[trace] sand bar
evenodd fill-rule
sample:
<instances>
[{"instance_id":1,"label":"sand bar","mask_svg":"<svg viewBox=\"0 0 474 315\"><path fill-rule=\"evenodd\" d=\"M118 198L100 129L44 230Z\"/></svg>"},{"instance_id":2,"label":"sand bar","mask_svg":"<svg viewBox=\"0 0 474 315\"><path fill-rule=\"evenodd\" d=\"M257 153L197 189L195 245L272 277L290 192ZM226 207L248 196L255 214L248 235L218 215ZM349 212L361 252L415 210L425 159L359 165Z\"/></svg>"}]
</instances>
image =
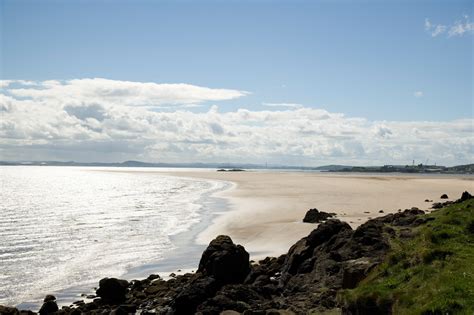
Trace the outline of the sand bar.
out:
<instances>
[{"instance_id":1,"label":"sand bar","mask_svg":"<svg viewBox=\"0 0 474 315\"><path fill-rule=\"evenodd\" d=\"M212 225L199 235L197 242L205 245L216 236L222 233L231 236L235 242L244 245L254 259L258 259L268 255L275 256L285 253L291 245L314 229L317 225L300 222L309 208L338 213L338 218L356 227L370 218L412 207L428 210L433 204L423 201L428 198L434 202L440 201L439 197L445 193L453 200L458 198L463 191L474 191L474 176L415 175L355 174L295 172L251 172L181 171L165 173L173 176L230 181L235 183L235 188L218 193L229 201L231 210L223 213L215 219ZM385 213L378 213L382 208Z\"/></svg>"}]
</instances>

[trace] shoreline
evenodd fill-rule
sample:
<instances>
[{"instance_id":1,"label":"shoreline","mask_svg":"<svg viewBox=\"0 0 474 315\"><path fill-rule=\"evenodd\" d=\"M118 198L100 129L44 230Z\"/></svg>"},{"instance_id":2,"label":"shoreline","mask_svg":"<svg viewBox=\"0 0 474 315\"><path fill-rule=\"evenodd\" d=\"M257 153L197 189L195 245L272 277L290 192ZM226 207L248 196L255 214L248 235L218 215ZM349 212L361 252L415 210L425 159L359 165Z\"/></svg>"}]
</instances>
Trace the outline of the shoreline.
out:
<instances>
[{"instance_id":1,"label":"shoreline","mask_svg":"<svg viewBox=\"0 0 474 315\"><path fill-rule=\"evenodd\" d=\"M130 269L120 277L128 280L145 278L150 274L160 274L165 279L170 272L178 274L177 270L188 272L196 269L200 256L210 241L220 234L229 235L237 243L244 245L253 260L259 260L269 256L277 257L287 252L291 245L311 232L318 225L301 222L308 209L316 207L320 210L338 213L337 219L350 223L353 229L371 218L395 212L399 209L384 209L384 213L379 214L375 208L370 208L370 214L361 212L337 211L330 207L331 203L325 200L329 197L323 193L320 200L307 197L318 194L318 188L308 184L308 178L324 180L364 180L382 182L394 180L396 186L401 186L399 180L455 180L458 184L462 183L467 184L463 188L441 185L437 192L448 193L452 198L464 190L471 190L474 178L470 176L455 176L406 174L336 174L305 172L250 171L237 173L196 170L141 170L138 172L155 173L159 175L186 178L192 180L218 181L226 184L219 189L214 189L203 194L197 202L203 206L200 210L200 222L192 226L190 230L170 236L175 248L166 254L167 258L152 264L148 264ZM88 292L81 288L72 287L55 293L63 306L80 299L89 302L79 294L93 293L92 286ZM421 203L424 207L419 208L426 210L433 203L424 203L424 198L432 198L434 203L440 200L432 195L421 197L417 204L411 199L400 195L407 207L416 206ZM20 303L22 307L32 309L31 303ZM281 190L280 184L290 182L285 187L287 192ZM130 172L130 170L109 170L113 172ZM33 304L38 308L42 303ZM259 183L258 177L264 178ZM297 201L292 197L298 195ZM330 189L334 189L334 185L330 185ZM366 196L366 200L374 197ZM434 190L428 190L432 194Z\"/></svg>"},{"instance_id":2,"label":"shoreline","mask_svg":"<svg viewBox=\"0 0 474 315\"><path fill-rule=\"evenodd\" d=\"M472 249L469 245L474 228L473 214L474 200L470 192L464 191L460 198L438 204L436 211L428 214L416 208L371 219L353 230L348 224L337 219L330 219L321 223L307 236L299 240L282 256L264 259L257 263L249 260L249 254L243 246L235 243L229 236L221 235L213 239L202 254L196 273L188 273L165 280L154 274L143 280L130 281L113 278L105 278L100 281L97 291L98 298L89 303L77 303L71 307L64 307L58 312L63 315L85 313L149 314L276 314L335 314L404 313L416 307L416 314L473 311L472 292L468 294L472 277ZM41 309L42 313L52 313L59 310L56 296L47 295ZM19 314L19 309L0 306L0 313Z\"/></svg>"},{"instance_id":3,"label":"shoreline","mask_svg":"<svg viewBox=\"0 0 474 315\"><path fill-rule=\"evenodd\" d=\"M214 218L211 225L198 235L197 244L205 245L219 234L227 235L246 248L252 259L259 260L268 256L277 257L285 252L295 242L310 233L317 225L302 222L305 212L311 208L337 213L336 218L346 222L355 228L370 219L414 207L430 212L432 203L442 201L440 195L446 193L453 199L461 191L472 190L474 183L474 176L464 175L460 176L432 174L349 174L317 172L248 171L244 172L189 171L180 170L175 172L162 172L168 175L180 177L230 181L235 183L235 188L219 192L219 196L228 199L230 210ZM425 203L425 198L433 201Z\"/></svg>"},{"instance_id":4,"label":"shoreline","mask_svg":"<svg viewBox=\"0 0 474 315\"><path fill-rule=\"evenodd\" d=\"M233 189L234 183L227 181L203 179L189 177L188 180L198 181L219 182L219 186L213 187L203 193L195 203L201 206L198 212L199 216L199 222L191 226L189 230L170 235L169 238L174 247L166 253L165 257L154 262L126 269L125 273L116 276L122 279L130 280L147 278L151 274L159 274L162 279L168 279L170 273L179 274L194 271L207 244L198 244L196 241L197 236L205 230L212 222L217 217L223 213L230 210L227 200L218 195L224 191ZM93 298L87 298L86 295L95 295L95 288L99 280L103 277L108 277L111 275L101 275L100 278L90 282L90 288L86 285L68 287L52 292L60 301L59 306L70 306L74 301L82 300L87 303L92 302ZM25 301L13 306L22 309L39 309L43 303L43 296L38 296L36 300ZM116 172L115 170L93 170L95 171ZM160 176L170 176L161 172ZM127 170L126 173L134 172ZM120 170L117 172L124 172Z\"/></svg>"}]
</instances>

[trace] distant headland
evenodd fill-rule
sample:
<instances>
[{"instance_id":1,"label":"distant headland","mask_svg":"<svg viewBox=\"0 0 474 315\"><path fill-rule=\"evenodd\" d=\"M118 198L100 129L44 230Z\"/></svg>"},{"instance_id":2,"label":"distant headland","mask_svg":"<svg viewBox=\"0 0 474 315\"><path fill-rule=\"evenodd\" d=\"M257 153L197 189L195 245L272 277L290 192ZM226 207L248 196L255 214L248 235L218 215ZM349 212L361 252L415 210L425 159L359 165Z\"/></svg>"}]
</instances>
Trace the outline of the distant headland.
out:
<instances>
[{"instance_id":1,"label":"distant headland","mask_svg":"<svg viewBox=\"0 0 474 315\"><path fill-rule=\"evenodd\" d=\"M284 170L307 171L334 172L351 172L374 173L420 173L443 174L474 174L474 164L469 164L453 166L431 165L426 164L398 165L369 166L333 165L327 165L314 167L302 166L259 164L233 163L154 163L130 160L122 162L86 162L64 161L0 161L0 165L7 166L76 166L99 167L144 167L167 168L212 168L229 171L255 169L267 169Z\"/></svg>"}]
</instances>

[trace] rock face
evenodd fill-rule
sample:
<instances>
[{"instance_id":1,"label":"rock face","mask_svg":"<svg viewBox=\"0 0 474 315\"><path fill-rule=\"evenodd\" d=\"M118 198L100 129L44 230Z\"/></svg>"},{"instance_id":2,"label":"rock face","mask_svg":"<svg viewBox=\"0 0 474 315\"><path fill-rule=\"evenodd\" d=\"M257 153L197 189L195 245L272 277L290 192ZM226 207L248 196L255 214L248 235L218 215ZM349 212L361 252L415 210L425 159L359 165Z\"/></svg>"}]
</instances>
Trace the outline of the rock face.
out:
<instances>
[{"instance_id":1,"label":"rock face","mask_svg":"<svg viewBox=\"0 0 474 315\"><path fill-rule=\"evenodd\" d=\"M99 287L96 292L97 296L101 297L102 301L106 303L115 305L125 302L125 296L128 290L128 285L129 285L128 281L114 278L105 278L100 280Z\"/></svg>"},{"instance_id":2,"label":"rock face","mask_svg":"<svg viewBox=\"0 0 474 315\"><path fill-rule=\"evenodd\" d=\"M329 213L321 211L315 208L308 210L304 218L303 217L303 222L310 223L319 223L328 219L335 216L337 214L333 213Z\"/></svg>"},{"instance_id":3,"label":"rock face","mask_svg":"<svg viewBox=\"0 0 474 315\"><path fill-rule=\"evenodd\" d=\"M212 276L219 284L242 283L245 279L250 271L249 255L241 245L235 245L229 236L221 235L212 240L202 256L199 265L198 272L206 276Z\"/></svg>"}]
</instances>

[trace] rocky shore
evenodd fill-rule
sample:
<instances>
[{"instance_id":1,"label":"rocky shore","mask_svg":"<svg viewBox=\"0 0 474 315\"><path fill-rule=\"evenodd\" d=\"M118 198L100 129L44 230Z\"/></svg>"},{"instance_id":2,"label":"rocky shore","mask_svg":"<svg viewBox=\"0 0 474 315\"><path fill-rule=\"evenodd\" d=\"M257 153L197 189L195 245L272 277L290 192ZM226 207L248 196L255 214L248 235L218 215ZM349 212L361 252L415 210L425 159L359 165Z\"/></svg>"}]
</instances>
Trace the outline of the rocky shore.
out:
<instances>
[{"instance_id":1,"label":"rocky shore","mask_svg":"<svg viewBox=\"0 0 474 315\"><path fill-rule=\"evenodd\" d=\"M229 236L221 235L212 240L203 253L196 272L175 276L165 281L157 275L151 275L146 279L129 281L112 278L104 278L99 283L95 299L89 303L78 301L72 306L65 306L59 309L55 297L50 295L46 296L39 314L167 314L250 314L391 314L393 302L375 303L350 303L341 299L340 293L345 290L356 288L369 273L386 260L394 239L413 239L418 228L436 219L416 207L370 220L353 230L349 224L332 218L324 212L324 218L319 218L320 212L312 210L310 216L325 220L307 236L295 243L286 254L276 257L268 257L258 262L251 261L245 248L234 243ZM458 201L434 205L438 210L454 204L469 203L466 207L472 207L472 196L466 191ZM30 311L20 311L15 308L0 306L0 314L35 314Z\"/></svg>"}]
</instances>

